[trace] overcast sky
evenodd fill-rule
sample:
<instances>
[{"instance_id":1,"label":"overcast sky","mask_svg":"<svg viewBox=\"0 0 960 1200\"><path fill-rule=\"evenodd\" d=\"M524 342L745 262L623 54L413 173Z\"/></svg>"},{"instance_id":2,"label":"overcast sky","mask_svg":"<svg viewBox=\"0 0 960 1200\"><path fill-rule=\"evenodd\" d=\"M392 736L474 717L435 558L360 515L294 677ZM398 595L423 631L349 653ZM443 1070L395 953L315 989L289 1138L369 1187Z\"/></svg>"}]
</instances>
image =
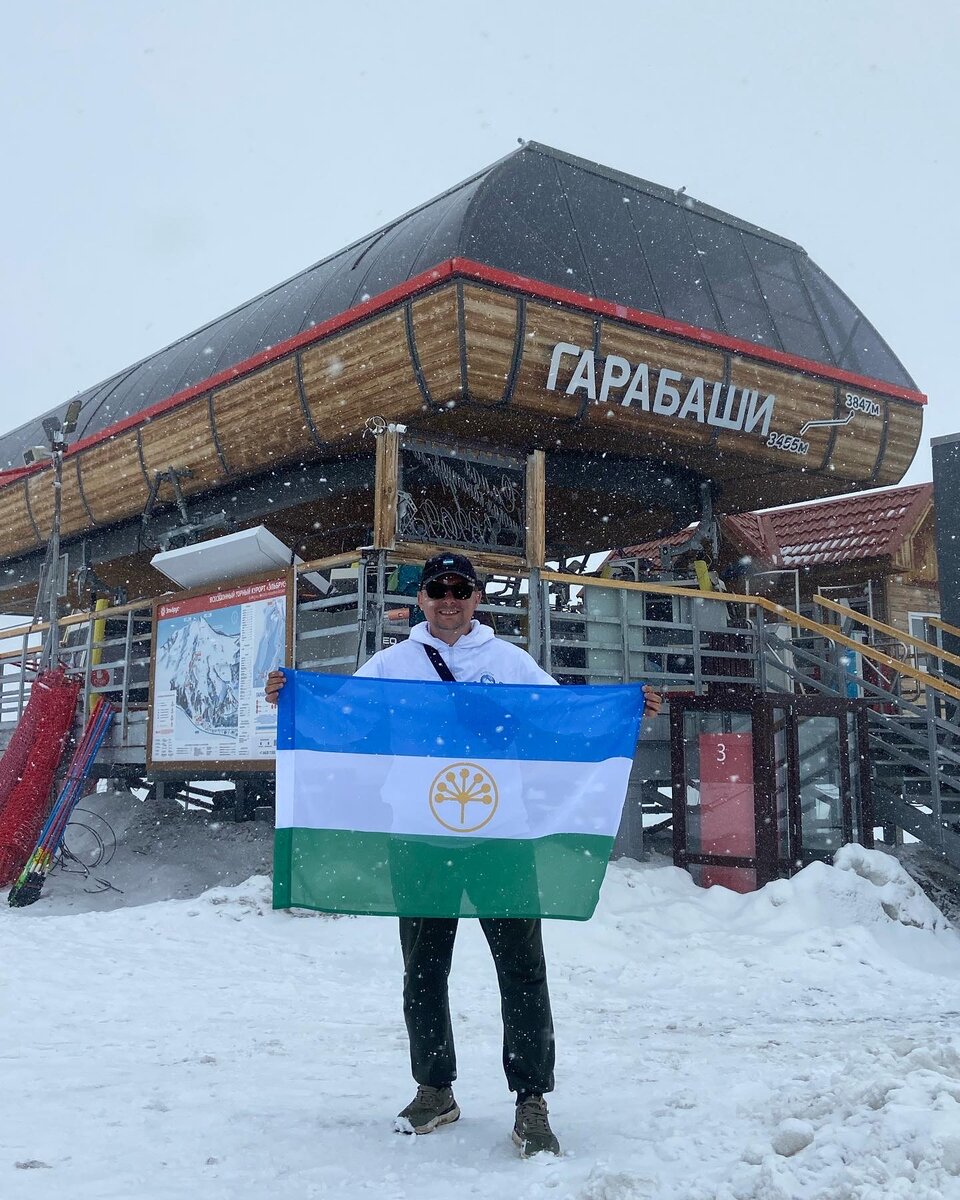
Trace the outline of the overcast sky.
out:
<instances>
[{"instance_id":1,"label":"overcast sky","mask_svg":"<svg viewBox=\"0 0 960 1200\"><path fill-rule=\"evenodd\" d=\"M960 5L955 0L785 3L720 0L455 4L220 0L4 1L0 100L3 155L0 427L9 430L275 284L511 151L519 138L536 140L674 188L799 242L869 317L929 398L923 441L906 482L930 479L929 438L960 431L951 373L957 338Z\"/></svg>"}]
</instances>

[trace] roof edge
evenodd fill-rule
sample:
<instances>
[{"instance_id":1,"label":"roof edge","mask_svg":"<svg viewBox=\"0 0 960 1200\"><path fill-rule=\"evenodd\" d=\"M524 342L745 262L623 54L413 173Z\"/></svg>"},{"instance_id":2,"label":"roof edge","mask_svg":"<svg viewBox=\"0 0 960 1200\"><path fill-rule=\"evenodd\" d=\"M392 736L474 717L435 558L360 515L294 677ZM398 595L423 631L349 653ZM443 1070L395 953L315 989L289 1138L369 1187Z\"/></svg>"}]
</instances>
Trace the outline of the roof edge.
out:
<instances>
[{"instance_id":1,"label":"roof edge","mask_svg":"<svg viewBox=\"0 0 960 1200\"><path fill-rule=\"evenodd\" d=\"M356 324L454 276L509 287L538 298L589 311L763 361L768 361L838 383L849 383L893 398L926 405L927 396L883 381L858 376L827 365L787 355L782 352L621 305L493 268L464 258L448 259L404 282L321 323L131 415L75 443L67 452L67 457L112 438L192 399L196 396L237 379L352 324ZM30 467L12 467L0 472L0 488L44 469L41 463Z\"/></svg>"},{"instance_id":2,"label":"roof edge","mask_svg":"<svg viewBox=\"0 0 960 1200\"><path fill-rule=\"evenodd\" d=\"M699 200L687 193L684 187L672 189L593 161L585 159L542 143L530 141L525 143L521 150L530 150L619 184L630 187L672 204L676 207L686 209L746 232L759 236L795 251L809 258L806 250L796 242Z\"/></svg>"}]
</instances>

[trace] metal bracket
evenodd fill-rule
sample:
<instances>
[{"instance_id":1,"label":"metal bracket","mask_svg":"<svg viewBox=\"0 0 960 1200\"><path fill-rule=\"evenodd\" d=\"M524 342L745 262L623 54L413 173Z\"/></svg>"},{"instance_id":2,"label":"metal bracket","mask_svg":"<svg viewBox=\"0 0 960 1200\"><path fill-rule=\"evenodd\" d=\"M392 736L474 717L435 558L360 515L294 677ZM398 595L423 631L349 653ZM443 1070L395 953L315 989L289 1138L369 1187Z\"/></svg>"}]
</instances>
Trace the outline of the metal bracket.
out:
<instances>
[{"instance_id":1,"label":"metal bracket","mask_svg":"<svg viewBox=\"0 0 960 1200\"><path fill-rule=\"evenodd\" d=\"M198 521L191 521L187 503L181 485L181 480L192 478L193 472L188 468L176 468L171 466L164 470L155 472L141 519L141 539L149 544L150 540L146 536L147 527L151 519L163 483L170 484L181 522L160 534L155 543L165 551L176 545L187 545L200 535L215 529L232 531L233 521L225 510Z\"/></svg>"},{"instance_id":2,"label":"metal bracket","mask_svg":"<svg viewBox=\"0 0 960 1200\"><path fill-rule=\"evenodd\" d=\"M86 539L81 542L80 551L81 560L76 575L76 586L78 598L82 604L88 592L92 594L110 595L114 592L97 574L93 566L91 559L90 543Z\"/></svg>"},{"instance_id":3,"label":"metal bracket","mask_svg":"<svg viewBox=\"0 0 960 1200\"><path fill-rule=\"evenodd\" d=\"M692 552L696 553L698 557L708 556L710 563L716 563L719 552L719 525L712 508L712 489L709 482L703 482L700 487L701 503L701 514L699 522L691 537L677 546L660 546L661 568L670 572L675 569L675 564L683 557Z\"/></svg>"}]
</instances>

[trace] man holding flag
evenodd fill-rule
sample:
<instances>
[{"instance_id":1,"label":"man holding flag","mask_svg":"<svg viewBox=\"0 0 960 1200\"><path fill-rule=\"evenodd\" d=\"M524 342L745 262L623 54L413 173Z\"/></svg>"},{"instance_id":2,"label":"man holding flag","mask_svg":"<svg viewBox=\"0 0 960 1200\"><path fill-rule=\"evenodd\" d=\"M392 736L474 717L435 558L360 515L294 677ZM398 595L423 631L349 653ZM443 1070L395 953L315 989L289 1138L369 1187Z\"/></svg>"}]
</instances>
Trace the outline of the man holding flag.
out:
<instances>
[{"instance_id":1,"label":"man holding flag","mask_svg":"<svg viewBox=\"0 0 960 1200\"><path fill-rule=\"evenodd\" d=\"M417 599L427 621L413 627L407 640L372 655L355 676L382 681L419 681L353 690L348 704L336 678L295 674L290 702L285 694L278 734L278 852L281 835L340 837L322 844L324 863L346 858L352 863L325 895L296 896L285 882L281 902L337 911L398 912L404 968L403 1003L417 1094L396 1118L397 1131L424 1134L460 1118L453 1090L456 1062L448 999L448 980L459 915L478 915L497 969L503 1020L503 1068L517 1104L512 1138L523 1156L559 1151L543 1096L554 1087L554 1036L541 931L541 914L587 919L593 910L620 815L641 712L655 716L662 704L657 692L622 685L540 694L557 683L521 648L499 639L474 617L482 592L474 566L465 556L450 552L434 556L424 565ZM301 796L319 797L346 790L359 798L342 817L323 817L337 832L281 828L306 824ZM428 731L432 745L411 748L404 734L377 754L381 728L399 713ZM284 716L300 698L300 709L322 707L334 715L299 741L285 732L296 722ZM385 853L365 797L397 795ZM438 825L421 826L407 796L429 790L429 812L442 829L461 838L429 836ZM421 688L422 682L461 684L521 684L523 689ZM592 892L577 909L564 894L579 874ZM266 699L275 704L288 676L277 670L267 678ZM351 891L357 877L386 879L362 898ZM287 840L286 861L300 865L309 852ZM582 697L591 704L561 709L554 702Z\"/></svg>"}]
</instances>

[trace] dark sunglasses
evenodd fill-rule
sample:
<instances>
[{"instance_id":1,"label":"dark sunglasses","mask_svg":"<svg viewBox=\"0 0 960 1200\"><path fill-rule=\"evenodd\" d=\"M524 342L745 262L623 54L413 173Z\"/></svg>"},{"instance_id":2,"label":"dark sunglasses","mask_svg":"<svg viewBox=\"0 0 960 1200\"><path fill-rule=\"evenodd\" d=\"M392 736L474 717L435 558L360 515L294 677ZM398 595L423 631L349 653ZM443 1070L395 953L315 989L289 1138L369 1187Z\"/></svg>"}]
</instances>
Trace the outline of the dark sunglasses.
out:
<instances>
[{"instance_id":1,"label":"dark sunglasses","mask_svg":"<svg viewBox=\"0 0 960 1200\"><path fill-rule=\"evenodd\" d=\"M458 600L466 600L474 593L474 585L466 581L454 584L447 584L435 579L424 586L425 593L431 600L439 600L445 597L448 593Z\"/></svg>"}]
</instances>

